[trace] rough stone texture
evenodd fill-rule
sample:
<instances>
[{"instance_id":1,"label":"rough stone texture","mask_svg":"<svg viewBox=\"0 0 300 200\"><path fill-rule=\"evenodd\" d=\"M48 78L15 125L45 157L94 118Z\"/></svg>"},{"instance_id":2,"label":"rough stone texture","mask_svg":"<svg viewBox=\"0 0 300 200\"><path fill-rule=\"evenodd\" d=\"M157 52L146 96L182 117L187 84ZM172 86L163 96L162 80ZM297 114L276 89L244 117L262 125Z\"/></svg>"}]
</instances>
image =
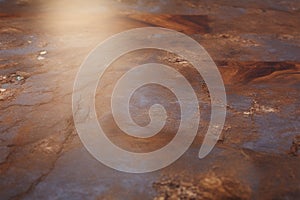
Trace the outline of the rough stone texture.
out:
<instances>
[{"instance_id":1,"label":"rough stone texture","mask_svg":"<svg viewBox=\"0 0 300 200\"><path fill-rule=\"evenodd\" d=\"M299 96L300 82L300 4L298 0L284 1L279 0L265 1L234 1L230 0L212 1L179 0L155 1L138 0L106 1L95 0L83 1L41 1L37 0L23 1L0 1L0 86L1 90L0 97L0 199L167 199L173 195L177 198L194 199L205 197L209 199L300 199L300 162L298 154L300 127L300 100ZM197 154L209 121L209 96L201 78L185 60L164 52L142 51L123 57L111 66L98 88L96 105L100 122L108 130L119 131L113 121L108 104L113 84L130 66L149 61L158 61L172 66L186 76L193 86L198 96L201 109L201 120L197 138L188 151L177 161L170 166L157 172L136 175L123 173L108 168L94 159L85 149L77 136L72 117L71 101L72 89L75 77L81 63L91 50L99 43L108 37L123 30L146 26L160 26L177 30L189 35L203 45L216 63L224 79L228 101L228 110L226 124L219 142L211 153L205 159L199 160ZM112 141L124 148L139 152L156 149L166 143L175 133L178 122L178 104L169 105L171 115L169 123L153 141L135 140L122 133L111 136ZM173 97L159 88L143 88L133 97L137 99L146 94L167 95L167 101L172 102ZM138 103L133 106L133 118L140 124L148 123L146 112ZM174 189L174 181L180 183ZM220 187L212 190L218 183ZM147 103L151 105L151 97Z\"/></svg>"}]
</instances>

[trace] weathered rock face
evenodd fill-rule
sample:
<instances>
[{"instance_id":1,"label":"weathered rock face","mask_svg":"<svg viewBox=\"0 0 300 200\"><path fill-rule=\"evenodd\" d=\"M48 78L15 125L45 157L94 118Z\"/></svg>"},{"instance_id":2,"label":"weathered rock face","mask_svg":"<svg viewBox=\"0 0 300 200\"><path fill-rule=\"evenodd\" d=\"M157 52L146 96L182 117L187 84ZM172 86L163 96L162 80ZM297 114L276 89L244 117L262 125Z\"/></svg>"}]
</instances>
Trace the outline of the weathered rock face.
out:
<instances>
[{"instance_id":1,"label":"weathered rock face","mask_svg":"<svg viewBox=\"0 0 300 200\"><path fill-rule=\"evenodd\" d=\"M33 1L0 1L0 199L181 199L300 199L299 145L300 87L300 4L298 0L284 1L275 0L271 1L195 1L191 0L159 1L134 0L126 1L71 1ZM118 146L136 152L148 152L162 147L173 138L180 123L180 108L175 96L163 87L147 86L140 88L133 96L131 103L131 114L136 123L142 126L149 124L148 108L155 102L162 102L166 109L168 116L166 125L158 135L149 139L136 139L125 134L116 126L110 110L110 97L114 84L128 69L139 64L151 62L158 62L171 66L184 75L191 84L198 96L201 113L198 134L193 144L183 156L170 166L159 171L145 174L128 174L115 171L105 166L93 158L82 145L74 127L71 107L73 82L80 65L88 54L97 44L113 34L133 28L148 26L159 26L173 29L189 35L203 45L216 63L222 75L227 92L228 108L226 123L219 142L206 159L198 160L197 155L210 119L210 97L206 85L201 77L186 60L170 53L152 50L143 50L129 53L114 62L105 73L97 89L96 108L100 124L109 132L108 137Z\"/></svg>"}]
</instances>

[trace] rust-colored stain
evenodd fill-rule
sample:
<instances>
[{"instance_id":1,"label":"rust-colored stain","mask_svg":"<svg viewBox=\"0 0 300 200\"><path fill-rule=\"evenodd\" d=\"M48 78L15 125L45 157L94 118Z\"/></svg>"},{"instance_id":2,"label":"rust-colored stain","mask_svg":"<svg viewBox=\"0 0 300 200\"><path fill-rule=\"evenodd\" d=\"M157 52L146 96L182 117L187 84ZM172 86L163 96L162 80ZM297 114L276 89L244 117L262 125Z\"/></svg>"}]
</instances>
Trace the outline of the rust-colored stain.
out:
<instances>
[{"instance_id":1,"label":"rust-colored stain","mask_svg":"<svg viewBox=\"0 0 300 200\"><path fill-rule=\"evenodd\" d=\"M160 14L128 14L127 17L134 20L141 22L148 24L146 25L157 26L172 29L188 34L205 33L206 33L210 32L209 21L209 19L207 15L180 15Z\"/></svg>"}]
</instances>

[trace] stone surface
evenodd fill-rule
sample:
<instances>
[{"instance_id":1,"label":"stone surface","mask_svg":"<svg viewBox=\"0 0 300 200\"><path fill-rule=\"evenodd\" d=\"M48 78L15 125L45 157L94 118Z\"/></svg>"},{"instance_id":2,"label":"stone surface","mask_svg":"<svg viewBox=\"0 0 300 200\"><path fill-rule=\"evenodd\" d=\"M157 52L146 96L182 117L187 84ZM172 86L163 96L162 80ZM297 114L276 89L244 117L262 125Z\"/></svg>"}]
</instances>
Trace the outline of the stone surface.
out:
<instances>
[{"instance_id":1,"label":"stone surface","mask_svg":"<svg viewBox=\"0 0 300 200\"><path fill-rule=\"evenodd\" d=\"M0 1L0 88L7 89L0 92L0 199L176 199L180 198L195 199L203 197L210 199L236 198L241 199L300 199L300 183L299 156L295 156L300 126L300 93L300 4L298 0L284 1L279 0L265 1L231 1L227 0L215 1L174 0L160 1L135 0L107 1L102 0L76 1L19 1ZM130 53L115 61L106 72L97 89L96 104L97 112L100 123L113 134L108 135L113 142L121 147L137 152L151 151L163 146L175 135L179 122L179 109L178 104L170 92L158 87L143 87L133 98L132 112L133 118L138 124L146 125L149 121L146 108L154 101L153 97L166 98L166 106L169 116L167 125L158 135L150 140L132 138L120 131L113 120L109 105L113 86L121 75L133 66L143 63L156 61L172 66L187 78L197 93L201 110L201 119L198 134L193 144L181 158L168 167L156 172L144 174L127 174L110 169L93 158L82 145L74 127L72 113L72 90L77 71L87 54L102 41L112 35L125 30L148 26L160 26L177 30L189 35L203 45L216 63L223 77L227 93L228 109L226 123L221 139L211 153L205 159L199 160L197 155L210 119L210 98L204 82L187 61L170 53L148 50ZM138 99L147 97L144 105ZM41 56L46 59L36 59Z\"/></svg>"}]
</instances>

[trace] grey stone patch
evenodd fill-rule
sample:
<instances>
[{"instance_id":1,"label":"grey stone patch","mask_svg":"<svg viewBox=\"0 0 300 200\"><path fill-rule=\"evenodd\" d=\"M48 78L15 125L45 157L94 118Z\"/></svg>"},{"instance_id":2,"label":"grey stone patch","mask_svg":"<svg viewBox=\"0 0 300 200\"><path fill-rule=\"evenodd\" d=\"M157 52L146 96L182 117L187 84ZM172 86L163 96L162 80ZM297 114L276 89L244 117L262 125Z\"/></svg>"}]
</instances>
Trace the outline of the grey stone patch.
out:
<instances>
[{"instance_id":1,"label":"grey stone patch","mask_svg":"<svg viewBox=\"0 0 300 200\"><path fill-rule=\"evenodd\" d=\"M234 93L236 94L227 94L228 104L229 106L235 110L240 111L246 110L250 107L252 102L252 98L250 97L245 96L241 95Z\"/></svg>"},{"instance_id":2,"label":"grey stone patch","mask_svg":"<svg viewBox=\"0 0 300 200\"><path fill-rule=\"evenodd\" d=\"M255 41L255 43L259 44L259 46L253 47L248 47L247 50L249 51L250 55L242 55L240 59L241 60L245 61L258 60L257 55L259 55L260 59L264 61L293 61L298 62L299 60L300 48L300 41L299 37L292 40L286 39L282 40L280 36L279 38L274 35L267 35L247 34L243 34L242 37L250 40ZM257 58L255 59L251 58L253 57Z\"/></svg>"},{"instance_id":3,"label":"grey stone patch","mask_svg":"<svg viewBox=\"0 0 300 200\"><path fill-rule=\"evenodd\" d=\"M45 93L22 93L18 96L17 96L15 100L11 102L11 105L15 105L14 104L18 105L31 106L45 103L49 102L53 99L53 95L52 92L49 92Z\"/></svg>"},{"instance_id":4,"label":"grey stone patch","mask_svg":"<svg viewBox=\"0 0 300 200\"><path fill-rule=\"evenodd\" d=\"M75 200L88 199L102 199L112 194L114 198L120 194L125 194L127 199L136 199L137 196L142 195L139 197L152 196L154 190L148 191L156 177L154 174L143 174L137 175L133 174L121 173L111 169L103 165L93 158L84 148L80 147L80 148L73 149L63 154L56 163L55 167L52 171L43 181L39 183L33 191L24 198L29 200L36 199L52 199L71 199ZM125 198L125 196L119 198Z\"/></svg>"},{"instance_id":5,"label":"grey stone patch","mask_svg":"<svg viewBox=\"0 0 300 200\"><path fill-rule=\"evenodd\" d=\"M284 154L288 151L290 144L293 139L295 132L291 131L285 131L288 130L292 130L295 128L300 128L298 121L292 120L294 119L289 119L289 123L285 123L287 119L283 119L281 116L276 113L267 113L262 115L254 115L253 119L255 124L258 129L259 137L257 140L244 143L242 146L246 148L261 152L272 153Z\"/></svg>"}]
</instances>

